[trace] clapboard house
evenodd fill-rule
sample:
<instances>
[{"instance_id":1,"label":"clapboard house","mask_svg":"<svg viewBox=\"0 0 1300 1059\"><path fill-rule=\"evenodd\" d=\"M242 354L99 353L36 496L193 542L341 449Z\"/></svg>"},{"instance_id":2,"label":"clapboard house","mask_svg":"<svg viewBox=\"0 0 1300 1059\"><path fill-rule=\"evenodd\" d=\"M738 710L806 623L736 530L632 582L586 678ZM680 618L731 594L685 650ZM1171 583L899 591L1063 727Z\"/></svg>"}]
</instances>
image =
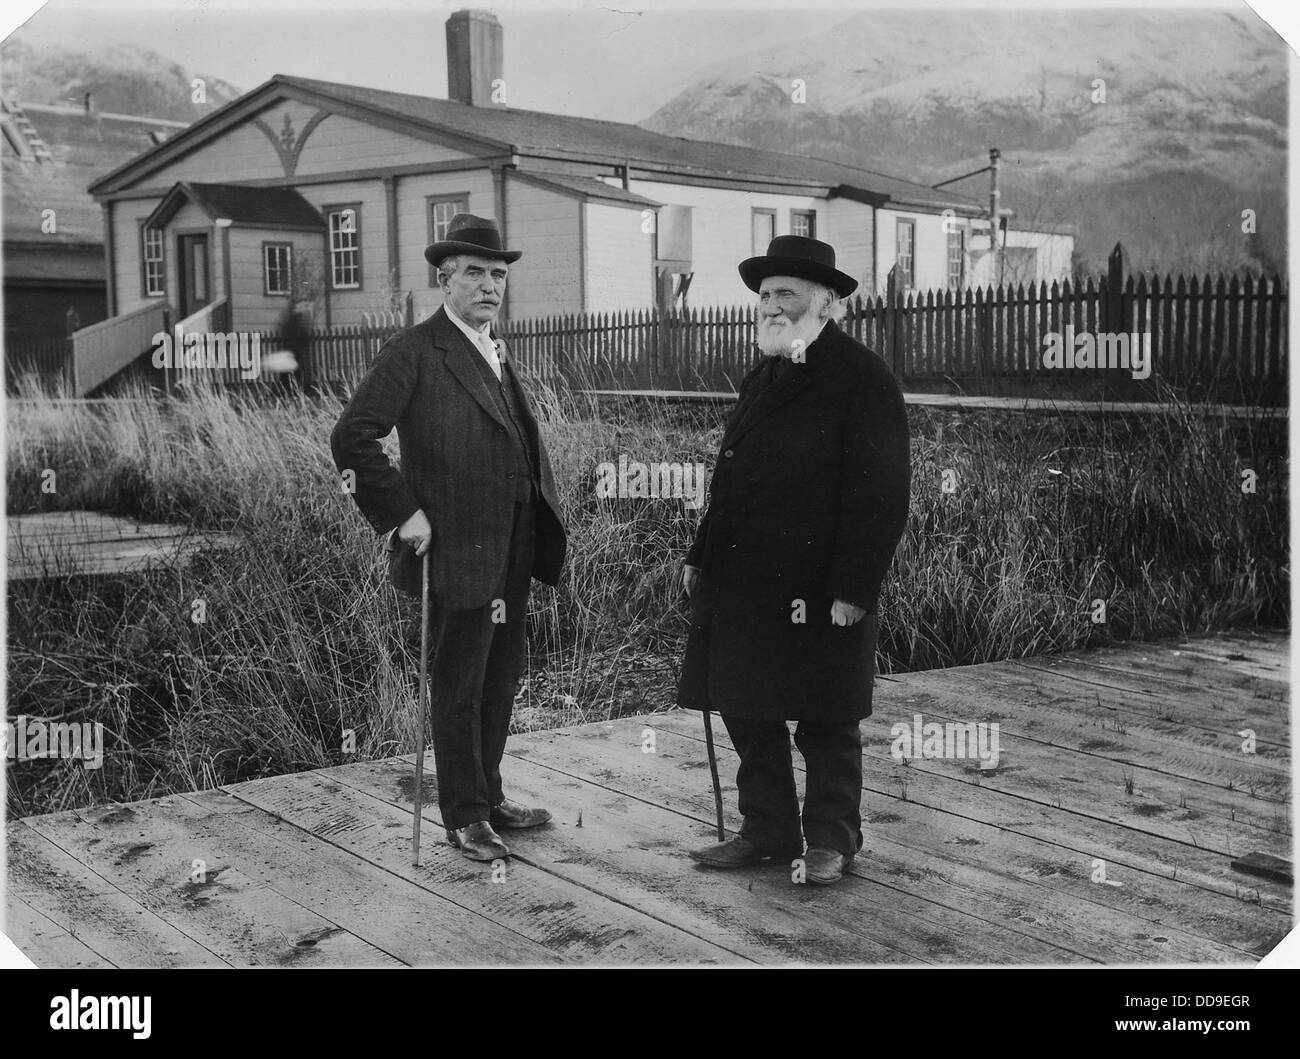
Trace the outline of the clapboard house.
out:
<instances>
[{"instance_id":1,"label":"clapboard house","mask_svg":"<svg viewBox=\"0 0 1300 1059\"><path fill-rule=\"evenodd\" d=\"M735 265L779 234L811 234L836 244L841 266L874 292L896 264L905 285L920 288L968 284L988 239L983 204L972 197L833 162L665 135L628 124L528 111L502 105L502 28L492 15L461 10L447 24L449 99L279 75L95 182L90 189L105 210L110 313L139 320L122 332L145 336L165 305L173 322L199 312L235 331L274 330L291 300L312 301L317 326L357 323L409 293L418 318L442 302L423 251L461 210L498 218L507 245L525 253L511 277L503 312L509 319L673 305L734 305L750 302ZM1040 233L1027 279L1066 275L1071 237ZM120 344L82 382L111 373L113 357L130 356Z\"/></svg>"}]
</instances>

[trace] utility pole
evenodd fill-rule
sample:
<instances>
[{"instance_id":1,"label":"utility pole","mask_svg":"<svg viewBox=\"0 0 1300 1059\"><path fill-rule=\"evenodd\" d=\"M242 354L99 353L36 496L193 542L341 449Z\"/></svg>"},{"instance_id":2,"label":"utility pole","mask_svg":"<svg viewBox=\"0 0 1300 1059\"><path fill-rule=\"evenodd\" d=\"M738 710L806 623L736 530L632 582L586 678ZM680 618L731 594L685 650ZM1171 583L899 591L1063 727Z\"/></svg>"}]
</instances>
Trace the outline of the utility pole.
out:
<instances>
[{"instance_id":1,"label":"utility pole","mask_svg":"<svg viewBox=\"0 0 1300 1059\"><path fill-rule=\"evenodd\" d=\"M989 214L990 226L990 245L996 286L1001 287L1003 279L1003 260L999 252L1000 200L999 176L1000 170L1000 151L996 148L989 148L990 167Z\"/></svg>"}]
</instances>

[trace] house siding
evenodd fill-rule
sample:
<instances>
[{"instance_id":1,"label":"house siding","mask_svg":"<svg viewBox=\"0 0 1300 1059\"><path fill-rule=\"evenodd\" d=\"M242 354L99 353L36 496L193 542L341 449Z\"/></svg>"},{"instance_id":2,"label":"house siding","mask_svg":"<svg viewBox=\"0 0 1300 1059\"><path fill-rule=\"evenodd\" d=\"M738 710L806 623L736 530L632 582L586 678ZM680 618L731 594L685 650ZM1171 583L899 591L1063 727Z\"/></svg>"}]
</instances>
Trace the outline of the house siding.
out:
<instances>
[{"instance_id":1,"label":"house siding","mask_svg":"<svg viewBox=\"0 0 1300 1059\"><path fill-rule=\"evenodd\" d=\"M429 284L429 267L423 252L429 244L428 233L427 196L468 195L469 212L482 216L495 216L495 207L493 183L490 171L485 168L479 170L398 178L396 185L398 212L399 288L403 296L411 291L416 320L425 319L442 305L442 292Z\"/></svg>"},{"instance_id":2,"label":"house siding","mask_svg":"<svg viewBox=\"0 0 1300 1059\"><path fill-rule=\"evenodd\" d=\"M877 212L880 226L877 254L878 263L876 276L877 292L883 293L886 289L889 270L897 263L897 227L900 220L914 221L914 289L920 291L947 289L947 246L948 234L944 229L943 215L912 211L901 211L882 208Z\"/></svg>"},{"instance_id":3,"label":"house siding","mask_svg":"<svg viewBox=\"0 0 1300 1059\"><path fill-rule=\"evenodd\" d=\"M790 234L790 213L792 209L816 211L819 236L834 243L834 233L823 230L830 218L826 198L730 190L722 188L633 180L629 189L660 203L693 206L692 265L694 274L688 296L689 304L701 307L751 304L756 296L744 286L737 271L738 263L752 255L752 208L763 208L776 210L776 235ZM650 293L647 288L645 300L650 303Z\"/></svg>"},{"instance_id":4,"label":"house siding","mask_svg":"<svg viewBox=\"0 0 1300 1059\"><path fill-rule=\"evenodd\" d=\"M859 281L859 286L854 296L871 294L875 289L874 249L875 245L874 209L869 205L842 198L831 198L825 204L826 222L823 227L822 212L818 213L818 238L830 243L835 249L837 268Z\"/></svg>"},{"instance_id":5,"label":"house siding","mask_svg":"<svg viewBox=\"0 0 1300 1059\"><path fill-rule=\"evenodd\" d=\"M319 260L323 255L324 237L318 232L271 230L256 228L233 227L229 230L230 276L233 306L232 329L240 331L278 331L284 313L291 303L290 296L264 295L263 258L263 244L267 242L292 244L295 263L303 261L305 254Z\"/></svg>"},{"instance_id":6,"label":"house siding","mask_svg":"<svg viewBox=\"0 0 1300 1059\"><path fill-rule=\"evenodd\" d=\"M156 304L160 299L156 297L147 297L142 293L140 223L151 214L161 200L155 199L117 201L109 204L114 256L113 277L116 313L120 315L132 312L147 304ZM167 246L164 239L164 269L168 282L175 271L175 248Z\"/></svg>"},{"instance_id":7,"label":"house siding","mask_svg":"<svg viewBox=\"0 0 1300 1059\"><path fill-rule=\"evenodd\" d=\"M585 258L586 282L586 311L597 312L642 308L653 303L653 229L643 232L643 210L589 201L585 203L587 252Z\"/></svg>"},{"instance_id":8,"label":"house siding","mask_svg":"<svg viewBox=\"0 0 1300 1059\"><path fill-rule=\"evenodd\" d=\"M361 323L362 313L380 311L388 307L388 284L387 213L383 183L377 179L305 185L296 190L324 216L326 207L350 205L358 211L361 288L333 289L330 284L330 268L327 255L322 263L325 296L329 304L329 320L332 325Z\"/></svg>"},{"instance_id":9,"label":"house siding","mask_svg":"<svg viewBox=\"0 0 1300 1059\"><path fill-rule=\"evenodd\" d=\"M284 171L275 148L263 133L247 122L230 129L217 140L195 149L168 165L147 175L147 187L168 188L177 181L190 181L204 183L238 182L256 179L284 177Z\"/></svg>"},{"instance_id":10,"label":"house siding","mask_svg":"<svg viewBox=\"0 0 1300 1059\"><path fill-rule=\"evenodd\" d=\"M295 176L302 176L334 173L343 168L366 168L461 161L474 158L465 152L389 130L354 119L332 113L316 126L302 148L295 172ZM319 108L296 106L293 124L300 131ZM284 118L273 112L264 119L277 133ZM296 116L305 109L305 117Z\"/></svg>"},{"instance_id":11,"label":"house siding","mask_svg":"<svg viewBox=\"0 0 1300 1059\"><path fill-rule=\"evenodd\" d=\"M523 256L511 269L508 291L509 318L517 320L582 311L582 276L579 240L581 202L576 198L507 177L507 239L510 249L522 250Z\"/></svg>"}]
</instances>

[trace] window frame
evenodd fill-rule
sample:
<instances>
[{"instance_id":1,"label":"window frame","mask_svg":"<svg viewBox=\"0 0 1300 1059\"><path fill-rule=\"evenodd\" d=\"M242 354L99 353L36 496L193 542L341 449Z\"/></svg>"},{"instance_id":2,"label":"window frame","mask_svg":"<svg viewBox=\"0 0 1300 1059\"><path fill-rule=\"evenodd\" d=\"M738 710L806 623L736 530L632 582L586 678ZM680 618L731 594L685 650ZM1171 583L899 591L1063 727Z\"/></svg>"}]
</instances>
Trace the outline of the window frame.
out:
<instances>
[{"instance_id":1,"label":"window frame","mask_svg":"<svg viewBox=\"0 0 1300 1059\"><path fill-rule=\"evenodd\" d=\"M960 290L964 288L966 272L966 234L964 229L960 228L947 232L947 285L949 290ZM956 267L956 274L954 283L954 263ZM954 258L954 248L958 255Z\"/></svg>"},{"instance_id":2,"label":"window frame","mask_svg":"<svg viewBox=\"0 0 1300 1059\"><path fill-rule=\"evenodd\" d=\"M355 291L364 289L364 274L362 264L361 241L361 203L357 202L327 204L322 209L327 225L327 238L329 261L329 290L334 291ZM353 246L344 248L335 248L335 240L336 230L333 225L333 217L351 210L353 217ZM336 254L350 253L354 255L356 282L351 284L337 282ZM345 232L348 230L340 227L337 232Z\"/></svg>"},{"instance_id":3,"label":"window frame","mask_svg":"<svg viewBox=\"0 0 1300 1059\"><path fill-rule=\"evenodd\" d=\"M469 205L470 193L467 191L459 193L433 194L425 196L427 225L427 245L438 241L436 230L435 211L437 206L453 203L463 207L462 209L453 211L452 217L457 212L469 212ZM437 288L437 270L434 266L428 265L428 283L430 288Z\"/></svg>"},{"instance_id":4,"label":"window frame","mask_svg":"<svg viewBox=\"0 0 1300 1059\"><path fill-rule=\"evenodd\" d=\"M167 278L166 273L166 238L162 228L147 225L145 218L139 221L140 243L140 261L141 293L142 297L151 298L166 297ZM158 290L150 289L150 265L157 265ZM150 233L157 236L157 255L153 258L149 257L150 243Z\"/></svg>"},{"instance_id":5,"label":"window frame","mask_svg":"<svg viewBox=\"0 0 1300 1059\"><path fill-rule=\"evenodd\" d=\"M777 235L777 212L776 208L758 207L751 207L751 238L752 256L762 256L766 254L769 244ZM761 247L753 246L755 231L755 221L759 215L770 217L771 236Z\"/></svg>"},{"instance_id":6,"label":"window frame","mask_svg":"<svg viewBox=\"0 0 1300 1059\"><path fill-rule=\"evenodd\" d=\"M294 246L293 242L271 241L262 241L262 261L263 295L269 297L291 297L293 290L293 256ZM285 289L281 291L271 289L270 282L270 261L269 252L275 250L283 250L287 253L283 268Z\"/></svg>"},{"instance_id":7,"label":"window frame","mask_svg":"<svg viewBox=\"0 0 1300 1059\"><path fill-rule=\"evenodd\" d=\"M895 246L895 263L899 268L899 285L902 290L915 290L916 224L915 218L898 217L896 221ZM906 271L902 268L904 257L902 250L902 234L905 230L909 233Z\"/></svg>"},{"instance_id":8,"label":"window frame","mask_svg":"<svg viewBox=\"0 0 1300 1059\"><path fill-rule=\"evenodd\" d=\"M796 218L803 218L807 220L808 231L804 237L812 239L817 239L817 211L813 209L792 209L790 211L790 235L801 235L796 230Z\"/></svg>"}]
</instances>

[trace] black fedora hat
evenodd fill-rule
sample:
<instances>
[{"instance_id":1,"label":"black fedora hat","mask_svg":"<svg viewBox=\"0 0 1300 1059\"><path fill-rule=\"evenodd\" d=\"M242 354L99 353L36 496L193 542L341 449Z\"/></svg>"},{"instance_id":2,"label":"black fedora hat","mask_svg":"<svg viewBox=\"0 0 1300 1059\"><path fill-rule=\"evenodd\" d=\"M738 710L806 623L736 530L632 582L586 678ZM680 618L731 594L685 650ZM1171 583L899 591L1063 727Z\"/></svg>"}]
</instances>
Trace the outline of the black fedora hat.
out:
<instances>
[{"instance_id":1,"label":"black fedora hat","mask_svg":"<svg viewBox=\"0 0 1300 1059\"><path fill-rule=\"evenodd\" d=\"M835 250L830 244L808 237L789 235L772 238L765 255L748 258L738 265L740 276L750 290L758 292L763 279L772 276L793 276L819 283L835 291L839 297L847 297L858 287L858 281L835 268Z\"/></svg>"},{"instance_id":2,"label":"black fedora hat","mask_svg":"<svg viewBox=\"0 0 1300 1059\"><path fill-rule=\"evenodd\" d=\"M502 248L500 233L495 220L466 213L454 215L448 225L447 238L430 244L423 253L427 261L436 268L445 257L460 254L471 254L487 258L499 259L509 263L522 257L522 251L509 251Z\"/></svg>"}]
</instances>

